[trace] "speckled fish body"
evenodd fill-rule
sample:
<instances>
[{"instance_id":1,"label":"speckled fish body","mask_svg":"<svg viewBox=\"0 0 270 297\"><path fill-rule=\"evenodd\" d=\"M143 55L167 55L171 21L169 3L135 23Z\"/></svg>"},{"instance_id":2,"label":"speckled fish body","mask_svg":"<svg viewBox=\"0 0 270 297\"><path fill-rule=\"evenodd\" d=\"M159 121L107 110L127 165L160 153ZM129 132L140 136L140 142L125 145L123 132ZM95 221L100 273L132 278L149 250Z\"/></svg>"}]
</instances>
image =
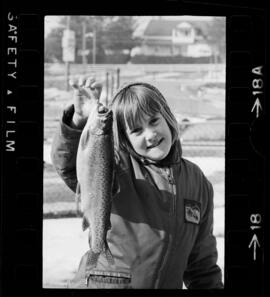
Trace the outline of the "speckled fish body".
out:
<instances>
[{"instance_id":1,"label":"speckled fish body","mask_svg":"<svg viewBox=\"0 0 270 297\"><path fill-rule=\"evenodd\" d=\"M83 214L83 231L89 226L89 256L88 260L90 264L95 266L98 258L101 253L105 253L109 263L113 264L113 258L106 239L107 233L111 226L110 221L112 194L112 187L114 155L112 128L112 112L108 111L103 113L97 113L94 118L89 118L82 132L77 153L77 175Z\"/></svg>"}]
</instances>

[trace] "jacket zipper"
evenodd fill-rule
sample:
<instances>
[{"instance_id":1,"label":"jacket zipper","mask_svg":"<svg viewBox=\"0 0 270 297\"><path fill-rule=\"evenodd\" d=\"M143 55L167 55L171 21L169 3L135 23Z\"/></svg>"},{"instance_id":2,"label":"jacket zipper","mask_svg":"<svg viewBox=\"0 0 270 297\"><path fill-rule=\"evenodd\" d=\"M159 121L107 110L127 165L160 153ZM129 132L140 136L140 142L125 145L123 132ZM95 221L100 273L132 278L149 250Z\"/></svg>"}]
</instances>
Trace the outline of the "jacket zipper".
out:
<instances>
[{"instance_id":1,"label":"jacket zipper","mask_svg":"<svg viewBox=\"0 0 270 297\"><path fill-rule=\"evenodd\" d=\"M175 216L176 216L176 189L173 187L177 186L175 184L175 180L173 176L173 169L171 168L166 168L165 170L167 177L167 179L170 185L171 193L173 194L172 209L172 215ZM166 267L173 245L174 235L173 235L168 245L167 252L164 257L163 262L161 265L161 269L159 271L159 275L158 280L163 273L160 272ZM156 282L156 286L158 283L159 282Z\"/></svg>"},{"instance_id":2,"label":"jacket zipper","mask_svg":"<svg viewBox=\"0 0 270 297\"><path fill-rule=\"evenodd\" d=\"M88 277L86 277L85 280L85 286L88 287Z\"/></svg>"},{"instance_id":3,"label":"jacket zipper","mask_svg":"<svg viewBox=\"0 0 270 297\"><path fill-rule=\"evenodd\" d=\"M90 272L87 276L86 274L85 280L85 284L87 288L88 286L89 279L90 277Z\"/></svg>"},{"instance_id":4,"label":"jacket zipper","mask_svg":"<svg viewBox=\"0 0 270 297\"><path fill-rule=\"evenodd\" d=\"M166 171L168 181L170 185L171 191L171 193L173 193L172 210L172 214L175 215L176 213L176 192L174 188L175 184L175 181L173 175L173 170L172 168L168 168L164 171Z\"/></svg>"}]
</instances>

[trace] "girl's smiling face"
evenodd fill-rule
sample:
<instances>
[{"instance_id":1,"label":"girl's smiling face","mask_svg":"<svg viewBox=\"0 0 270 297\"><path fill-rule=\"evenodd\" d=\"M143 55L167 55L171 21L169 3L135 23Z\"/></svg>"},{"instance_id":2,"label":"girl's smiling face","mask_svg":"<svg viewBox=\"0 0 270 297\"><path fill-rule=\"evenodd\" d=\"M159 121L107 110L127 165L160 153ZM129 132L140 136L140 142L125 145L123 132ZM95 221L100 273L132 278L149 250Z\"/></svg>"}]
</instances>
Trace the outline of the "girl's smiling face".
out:
<instances>
[{"instance_id":1,"label":"girl's smiling face","mask_svg":"<svg viewBox=\"0 0 270 297\"><path fill-rule=\"evenodd\" d=\"M172 145L172 135L169 127L165 119L159 112L151 116L146 114L142 115L140 122L138 122L136 126L131 129L126 124L126 132L129 140L135 152L143 157L153 161L159 161L163 159L168 155Z\"/></svg>"}]
</instances>

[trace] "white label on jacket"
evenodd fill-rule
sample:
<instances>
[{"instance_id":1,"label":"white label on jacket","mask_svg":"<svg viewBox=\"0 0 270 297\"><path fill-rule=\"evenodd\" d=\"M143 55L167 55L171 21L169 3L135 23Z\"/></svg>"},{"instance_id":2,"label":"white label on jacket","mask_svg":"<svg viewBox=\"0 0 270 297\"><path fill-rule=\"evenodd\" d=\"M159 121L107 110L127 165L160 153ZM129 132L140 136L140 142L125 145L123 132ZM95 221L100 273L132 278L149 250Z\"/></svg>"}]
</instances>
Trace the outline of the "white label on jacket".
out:
<instances>
[{"instance_id":1,"label":"white label on jacket","mask_svg":"<svg viewBox=\"0 0 270 297\"><path fill-rule=\"evenodd\" d=\"M200 222L201 213L200 208L200 203L196 201L188 200L185 199L184 204L185 202L185 208L184 206L185 214L185 221L188 222L196 224L199 224Z\"/></svg>"}]
</instances>

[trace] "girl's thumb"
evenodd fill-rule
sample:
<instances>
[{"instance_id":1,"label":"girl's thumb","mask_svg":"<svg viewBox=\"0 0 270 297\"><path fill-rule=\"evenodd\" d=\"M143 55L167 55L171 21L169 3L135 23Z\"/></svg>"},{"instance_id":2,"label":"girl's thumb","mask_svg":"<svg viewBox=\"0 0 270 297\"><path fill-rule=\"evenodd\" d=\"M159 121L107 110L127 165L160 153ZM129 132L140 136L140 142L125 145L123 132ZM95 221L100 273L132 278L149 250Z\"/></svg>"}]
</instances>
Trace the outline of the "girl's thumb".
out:
<instances>
[{"instance_id":1,"label":"girl's thumb","mask_svg":"<svg viewBox=\"0 0 270 297\"><path fill-rule=\"evenodd\" d=\"M98 107L98 112L100 113L104 113L108 111L108 109L103 105L101 103Z\"/></svg>"}]
</instances>

